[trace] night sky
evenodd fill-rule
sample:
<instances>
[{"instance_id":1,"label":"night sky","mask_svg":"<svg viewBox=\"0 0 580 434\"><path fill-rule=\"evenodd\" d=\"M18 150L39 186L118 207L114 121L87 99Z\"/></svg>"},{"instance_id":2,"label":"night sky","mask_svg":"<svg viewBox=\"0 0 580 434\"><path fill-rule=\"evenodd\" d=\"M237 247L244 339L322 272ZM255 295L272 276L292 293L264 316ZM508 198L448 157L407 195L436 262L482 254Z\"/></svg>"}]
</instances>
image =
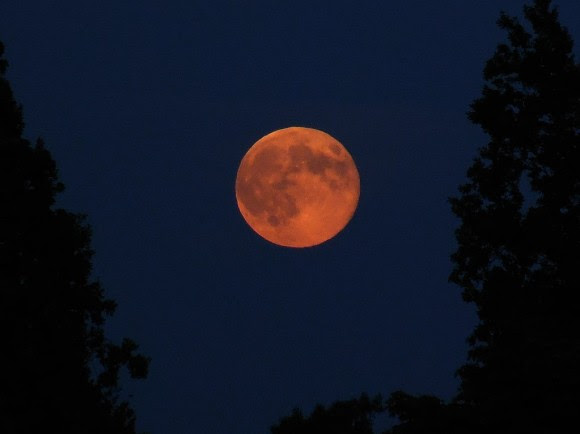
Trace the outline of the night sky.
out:
<instances>
[{"instance_id":1,"label":"night sky","mask_svg":"<svg viewBox=\"0 0 580 434\"><path fill-rule=\"evenodd\" d=\"M504 35L495 25L501 9L520 15L523 1L412 0L347 2L253 1L38 1L4 0L0 5L0 34L10 66L7 76L24 111L27 138L43 137L57 163L66 188L58 205L87 215L94 232L94 275L120 306L106 328L111 338L133 337L152 361L147 381L124 381L124 396L131 395L139 430L160 434L264 433L297 405L309 412L315 404L356 397L362 392L388 394L397 389L451 398L458 383L453 372L466 360L466 341L476 319L473 307L462 302L459 288L447 282L455 243L453 232L458 224L446 200L465 179L466 168L487 137L465 117L470 102L481 94L482 68ZM340 140L353 156L361 176L361 198L353 220L336 238L311 249L288 249L266 242L248 227L236 207L234 184L239 161L253 143L271 131L290 126L319 128ZM558 0L562 22L580 42L580 3L576 0Z\"/></svg>"}]
</instances>

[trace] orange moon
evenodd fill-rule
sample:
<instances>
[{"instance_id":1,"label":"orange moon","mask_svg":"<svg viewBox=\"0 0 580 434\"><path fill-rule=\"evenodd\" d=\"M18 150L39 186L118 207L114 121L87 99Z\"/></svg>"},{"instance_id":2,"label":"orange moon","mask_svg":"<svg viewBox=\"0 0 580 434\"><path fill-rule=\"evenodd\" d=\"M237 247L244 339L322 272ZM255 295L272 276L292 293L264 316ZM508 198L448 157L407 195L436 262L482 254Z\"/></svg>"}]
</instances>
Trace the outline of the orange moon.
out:
<instances>
[{"instance_id":1,"label":"orange moon","mask_svg":"<svg viewBox=\"0 0 580 434\"><path fill-rule=\"evenodd\" d=\"M342 144L331 136L319 130L302 127L291 127L272 132L256 142L243 157L237 173L235 189L238 207L245 220L254 231L267 240L278 245L289 247L308 247L320 244L332 238L344 228L353 216L359 200L360 182L358 171L351 156Z\"/></svg>"}]
</instances>

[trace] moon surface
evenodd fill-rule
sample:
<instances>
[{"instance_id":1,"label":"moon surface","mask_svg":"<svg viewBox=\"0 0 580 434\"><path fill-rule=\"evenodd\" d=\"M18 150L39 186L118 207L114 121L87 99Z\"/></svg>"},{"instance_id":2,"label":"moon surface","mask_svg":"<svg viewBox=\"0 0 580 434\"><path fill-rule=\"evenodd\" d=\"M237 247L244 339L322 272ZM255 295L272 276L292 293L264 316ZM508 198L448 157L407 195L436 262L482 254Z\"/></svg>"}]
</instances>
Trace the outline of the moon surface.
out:
<instances>
[{"instance_id":1,"label":"moon surface","mask_svg":"<svg viewBox=\"0 0 580 434\"><path fill-rule=\"evenodd\" d=\"M357 169L351 156L341 143L326 133L316 129L301 127L291 127L274 131L257 141L244 156L238 169L235 188L238 207L245 220L254 231L267 240L278 245L289 247L309 247L325 242L340 232L352 218L358 203L360 191L360 181Z\"/></svg>"}]
</instances>

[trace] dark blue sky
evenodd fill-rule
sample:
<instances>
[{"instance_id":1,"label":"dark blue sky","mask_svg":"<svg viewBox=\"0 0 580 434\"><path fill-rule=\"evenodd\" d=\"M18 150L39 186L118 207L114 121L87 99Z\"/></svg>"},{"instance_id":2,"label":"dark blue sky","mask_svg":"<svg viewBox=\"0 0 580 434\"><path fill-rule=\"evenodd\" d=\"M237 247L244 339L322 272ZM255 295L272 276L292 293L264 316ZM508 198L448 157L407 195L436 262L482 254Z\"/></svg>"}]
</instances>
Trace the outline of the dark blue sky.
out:
<instances>
[{"instance_id":1,"label":"dark blue sky","mask_svg":"<svg viewBox=\"0 0 580 434\"><path fill-rule=\"evenodd\" d=\"M347 2L255 1L39 1L4 0L0 5L0 34L11 66L7 75L24 110L27 138L42 136L55 158L67 188L59 203L71 210L86 213L94 231L95 275L120 306L108 327L111 337L133 336L153 360L147 381L125 383L137 413L139 429L158 434L264 433L297 404L309 412L315 404L356 397L362 392L388 394L396 389L451 397L457 385L453 372L465 361L466 339L476 321L473 308L461 302L460 289L448 283L457 222L446 202L465 178L465 170L486 137L464 117L470 102L481 93L483 64L504 36L494 25L501 8L519 15L523 1L408 0ZM250 230L236 208L234 184L237 167L246 150L264 134L290 125L322 129L342 142L353 156L361 176L361 199L353 221L334 239L316 248L295 250L273 246ZM561 19L578 42L580 38L580 1L561 0Z\"/></svg>"}]
</instances>

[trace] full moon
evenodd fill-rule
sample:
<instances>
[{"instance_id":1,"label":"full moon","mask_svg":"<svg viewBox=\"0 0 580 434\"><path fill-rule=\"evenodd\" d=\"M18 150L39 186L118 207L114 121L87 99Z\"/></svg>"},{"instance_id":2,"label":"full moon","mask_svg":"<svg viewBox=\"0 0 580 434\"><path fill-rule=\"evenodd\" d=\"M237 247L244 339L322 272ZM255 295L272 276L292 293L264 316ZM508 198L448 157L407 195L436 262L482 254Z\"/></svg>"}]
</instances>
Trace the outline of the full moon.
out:
<instances>
[{"instance_id":1,"label":"full moon","mask_svg":"<svg viewBox=\"0 0 580 434\"><path fill-rule=\"evenodd\" d=\"M238 207L244 219L253 230L267 240L278 245L297 248L318 245L334 237L345 227L352 217L358 204L360 189L359 175L352 157L341 143L326 133L316 129L301 127L291 127L274 131L257 141L245 154L238 169L235 188Z\"/></svg>"}]
</instances>

